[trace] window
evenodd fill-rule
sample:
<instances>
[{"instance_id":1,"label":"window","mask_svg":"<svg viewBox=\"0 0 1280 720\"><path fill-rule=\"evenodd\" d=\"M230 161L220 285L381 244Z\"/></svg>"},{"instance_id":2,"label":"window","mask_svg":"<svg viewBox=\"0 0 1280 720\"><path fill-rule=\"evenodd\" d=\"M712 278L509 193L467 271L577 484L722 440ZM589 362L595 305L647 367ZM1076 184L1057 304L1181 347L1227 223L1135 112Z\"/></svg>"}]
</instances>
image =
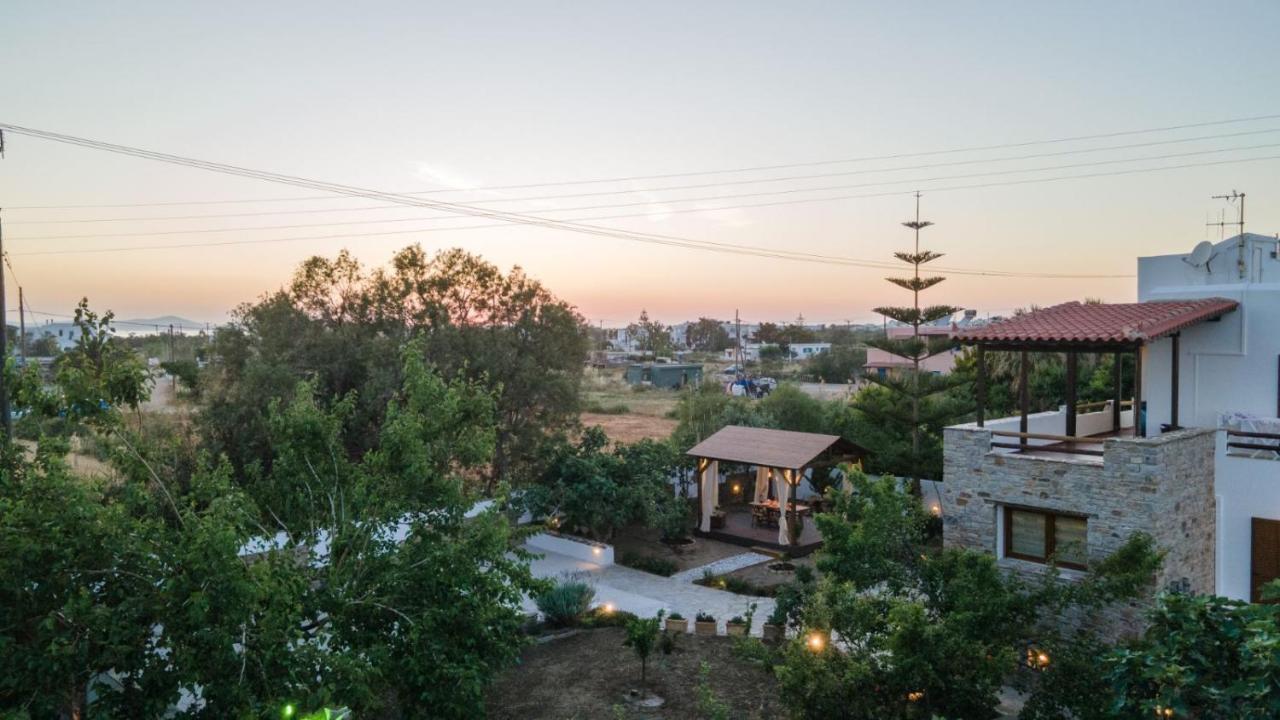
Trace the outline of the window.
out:
<instances>
[{"instance_id":1,"label":"window","mask_svg":"<svg viewBox=\"0 0 1280 720\"><path fill-rule=\"evenodd\" d=\"M1087 519L1081 516L1067 515L1021 508L1004 507L1004 556L1038 563L1046 563L1052 560L1062 567L1085 569L1087 565Z\"/></svg>"}]
</instances>

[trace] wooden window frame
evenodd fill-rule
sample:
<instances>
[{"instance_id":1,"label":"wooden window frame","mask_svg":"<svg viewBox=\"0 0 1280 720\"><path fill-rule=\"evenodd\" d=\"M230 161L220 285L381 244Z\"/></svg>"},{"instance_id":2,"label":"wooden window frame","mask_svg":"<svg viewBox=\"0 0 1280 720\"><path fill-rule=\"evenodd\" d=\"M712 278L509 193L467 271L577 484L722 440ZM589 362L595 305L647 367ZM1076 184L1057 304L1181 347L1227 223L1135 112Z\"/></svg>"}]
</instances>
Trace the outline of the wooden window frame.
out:
<instances>
[{"instance_id":1,"label":"wooden window frame","mask_svg":"<svg viewBox=\"0 0 1280 720\"><path fill-rule=\"evenodd\" d=\"M1086 537L1087 539L1088 516L1006 504L1003 508L1003 555L1006 557L1045 565L1049 565L1056 552L1056 519L1060 517L1084 520L1086 527ZM1038 557L1013 551L1013 528L1012 516L1014 512L1026 513L1039 515L1045 517L1045 536L1044 541L1045 557ZM1080 570L1088 570L1087 563L1078 563L1055 559L1051 563L1059 567Z\"/></svg>"}]
</instances>

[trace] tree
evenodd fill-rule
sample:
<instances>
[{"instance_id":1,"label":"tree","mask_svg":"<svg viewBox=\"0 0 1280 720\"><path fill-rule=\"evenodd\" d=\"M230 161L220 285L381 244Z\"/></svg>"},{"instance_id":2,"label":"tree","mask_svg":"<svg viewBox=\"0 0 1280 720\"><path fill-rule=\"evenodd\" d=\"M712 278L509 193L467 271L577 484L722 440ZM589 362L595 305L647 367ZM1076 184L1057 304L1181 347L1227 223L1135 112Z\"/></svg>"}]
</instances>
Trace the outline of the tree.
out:
<instances>
[{"instance_id":1,"label":"tree","mask_svg":"<svg viewBox=\"0 0 1280 720\"><path fill-rule=\"evenodd\" d=\"M647 673L647 661L653 650L657 646L664 611L660 610L654 618L628 618L626 625L626 637L624 641L624 645L631 648L641 662L641 683L645 684Z\"/></svg>"},{"instance_id":2,"label":"tree","mask_svg":"<svg viewBox=\"0 0 1280 720\"><path fill-rule=\"evenodd\" d=\"M589 345L584 324L574 309L517 268L505 273L477 256L451 249L431 257L413 245L395 254L389 267L367 271L345 252L332 259L315 257L301 264L289 286L237 311L235 323L217 333L202 398L201 426L205 447L215 455L226 454L238 478L270 469L272 451L264 441L269 404L287 397L300 380L311 380L322 402L351 396L352 408L341 429L342 449L351 458L375 445L389 402L401 383L399 352L405 342L421 337L424 356L444 377L484 383L495 390L496 436L492 461L481 476L486 492L493 492L500 478L520 483L538 472L529 462L544 439L576 424L581 376Z\"/></svg>"},{"instance_id":3,"label":"tree","mask_svg":"<svg viewBox=\"0 0 1280 720\"><path fill-rule=\"evenodd\" d=\"M1051 571L1038 583L1025 582L999 568L989 554L957 549L938 550L927 547L925 515L920 503L893 478L871 479L851 469L848 473L851 493L832 493L833 511L816 516L825 541L817 562L823 578L813 587L787 594L788 614L798 637L784 649L784 663L777 671L783 692L801 717L898 718L994 718L1001 688L1024 661L1031 642L1066 647L1072 636L1059 630L1058 619L1064 611L1091 612L1111 603L1129 601L1146 589L1160 561L1150 538L1136 533L1108 560L1098 564L1084 580L1062 583ZM812 632L839 638L840 642L810 645L805 641Z\"/></svg>"},{"instance_id":4,"label":"tree","mask_svg":"<svg viewBox=\"0 0 1280 720\"><path fill-rule=\"evenodd\" d=\"M687 506L673 495L670 480L680 461L669 444L648 440L609 448L607 437L599 427L590 427L575 445L562 438L551 447L543 476L523 493L526 506L536 517L562 517L561 527L600 540L609 540L619 528L634 523L654 524L660 519L675 522L669 515L679 511L687 512Z\"/></svg>"},{"instance_id":5,"label":"tree","mask_svg":"<svg viewBox=\"0 0 1280 720\"><path fill-rule=\"evenodd\" d=\"M638 321L627 326L628 334L637 344L642 354L648 354L655 359L660 355L669 354L673 348L669 328L659 322L650 319L646 310L642 310Z\"/></svg>"},{"instance_id":6,"label":"tree","mask_svg":"<svg viewBox=\"0 0 1280 720\"><path fill-rule=\"evenodd\" d=\"M689 348L704 352L720 352L732 346L733 342L728 333L719 321L711 318L702 317L696 322L689 325L686 331L686 343Z\"/></svg>"},{"instance_id":7,"label":"tree","mask_svg":"<svg viewBox=\"0 0 1280 720\"><path fill-rule=\"evenodd\" d=\"M911 368L887 376L867 375L867 380L887 390L898 401L891 404L855 401L855 407L875 420L898 430L911 437L911 447L904 473L912 479L914 492L919 493L918 481L928 461L921 438L927 431L937 432L958 414L950 403L929 401L964 381L960 376L930 374L921 371L921 361L950 349L953 342L946 336L921 335L919 328L950 316L960 309L949 305L920 306L920 293L944 281L940 276L920 277L921 266L939 258L942 254L919 249L919 232L933 223L919 220L919 194L916 195L916 219L902 224L914 231L915 247L912 253L898 252L894 256L914 269L911 278L887 278L890 282L913 293L913 305L909 307L884 306L875 308L876 312L912 328L912 336L903 338L883 337L869 340L868 344L910 361Z\"/></svg>"},{"instance_id":8,"label":"tree","mask_svg":"<svg viewBox=\"0 0 1280 720\"><path fill-rule=\"evenodd\" d=\"M1116 649L1107 660L1106 671L1114 691L1108 707L1115 717L1145 717L1160 716L1226 719L1276 717L1280 709L1280 607L1274 604L1250 604L1219 597L1169 593L1160 595L1148 618L1150 624L1140 639Z\"/></svg>"},{"instance_id":9,"label":"tree","mask_svg":"<svg viewBox=\"0 0 1280 720\"><path fill-rule=\"evenodd\" d=\"M73 321L79 331L75 346L59 358L55 367L56 385L61 395L64 412L73 419L83 419L116 412L123 406L135 410L149 395L149 375L141 360L132 351L111 336L111 325L114 315L109 311L100 316L89 308L87 299L82 299L76 309Z\"/></svg>"},{"instance_id":10,"label":"tree","mask_svg":"<svg viewBox=\"0 0 1280 720\"><path fill-rule=\"evenodd\" d=\"M864 348L842 345L833 345L831 349L817 354L807 361L804 374L809 381L840 383L852 382L863 374L863 368L866 362L867 354Z\"/></svg>"},{"instance_id":11,"label":"tree","mask_svg":"<svg viewBox=\"0 0 1280 720\"><path fill-rule=\"evenodd\" d=\"M305 382L268 409L265 425L274 455L270 473L243 490L235 484L230 466L204 458L188 478L175 478L160 460L179 449L161 440L139 436L107 413L93 418L116 441L110 454L123 479L107 485L72 476L43 441L32 461L8 445L0 461L0 626L0 713L25 711L33 717L85 717L92 696L92 716L104 718L250 716L274 715L287 701L300 707L349 706L359 716L475 717L483 712L483 693L494 673L514 660L523 643L521 599L544 588L534 579L501 504L471 517L460 474L486 461L494 448L493 395L458 379L448 382L426 364L421 346L410 345L401 356L403 381L392 395L374 448L349 459L342 451L341 430L351 402L321 403ZM179 708L182 693L195 693L199 701ZM108 366L97 378L117 377Z\"/></svg>"}]
</instances>

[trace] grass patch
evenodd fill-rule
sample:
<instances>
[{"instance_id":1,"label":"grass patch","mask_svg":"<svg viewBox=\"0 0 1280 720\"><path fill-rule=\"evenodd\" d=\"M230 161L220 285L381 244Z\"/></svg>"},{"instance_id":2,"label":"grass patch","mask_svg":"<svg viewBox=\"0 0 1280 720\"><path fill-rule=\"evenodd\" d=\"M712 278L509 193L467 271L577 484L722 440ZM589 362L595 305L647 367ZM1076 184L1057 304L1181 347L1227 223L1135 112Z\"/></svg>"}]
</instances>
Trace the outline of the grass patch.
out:
<instances>
[{"instance_id":1,"label":"grass patch","mask_svg":"<svg viewBox=\"0 0 1280 720\"><path fill-rule=\"evenodd\" d=\"M630 406L623 402L606 403L599 400L588 400L584 406L584 412L596 414L613 415L623 415L632 413Z\"/></svg>"},{"instance_id":2,"label":"grass patch","mask_svg":"<svg viewBox=\"0 0 1280 720\"><path fill-rule=\"evenodd\" d=\"M666 577L670 577L678 571L678 564L670 559L627 552L622 554L617 563L635 569Z\"/></svg>"}]
</instances>

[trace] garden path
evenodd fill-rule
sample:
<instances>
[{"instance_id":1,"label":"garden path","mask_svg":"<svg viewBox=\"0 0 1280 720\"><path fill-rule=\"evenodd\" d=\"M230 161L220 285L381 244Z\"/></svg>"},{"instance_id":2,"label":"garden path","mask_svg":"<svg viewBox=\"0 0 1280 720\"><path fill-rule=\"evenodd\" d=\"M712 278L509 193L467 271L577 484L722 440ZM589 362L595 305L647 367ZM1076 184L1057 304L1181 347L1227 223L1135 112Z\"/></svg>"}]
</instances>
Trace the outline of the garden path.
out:
<instances>
[{"instance_id":1,"label":"garden path","mask_svg":"<svg viewBox=\"0 0 1280 720\"><path fill-rule=\"evenodd\" d=\"M763 622L774 609L774 600L770 598L750 597L693 584L693 580L702 577L704 568L717 573L727 571L718 567L730 560L745 564L734 567L732 562L725 566L730 569L768 560L768 556L746 553L719 560L707 566L691 569L670 577L664 577L618 565L603 566L554 553L538 551L542 554L530 564L536 577L580 579L596 587L596 605L609 603L618 609L634 613L642 617L650 617L664 609L668 615L675 611L691 621L699 611L716 617L718 634L725 634L725 621L736 615L745 615L750 604L757 603L752 630L752 635L760 635ZM524 609L528 612L536 612L536 605L531 598L525 598Z\"/></svg>"}]
</instances>

